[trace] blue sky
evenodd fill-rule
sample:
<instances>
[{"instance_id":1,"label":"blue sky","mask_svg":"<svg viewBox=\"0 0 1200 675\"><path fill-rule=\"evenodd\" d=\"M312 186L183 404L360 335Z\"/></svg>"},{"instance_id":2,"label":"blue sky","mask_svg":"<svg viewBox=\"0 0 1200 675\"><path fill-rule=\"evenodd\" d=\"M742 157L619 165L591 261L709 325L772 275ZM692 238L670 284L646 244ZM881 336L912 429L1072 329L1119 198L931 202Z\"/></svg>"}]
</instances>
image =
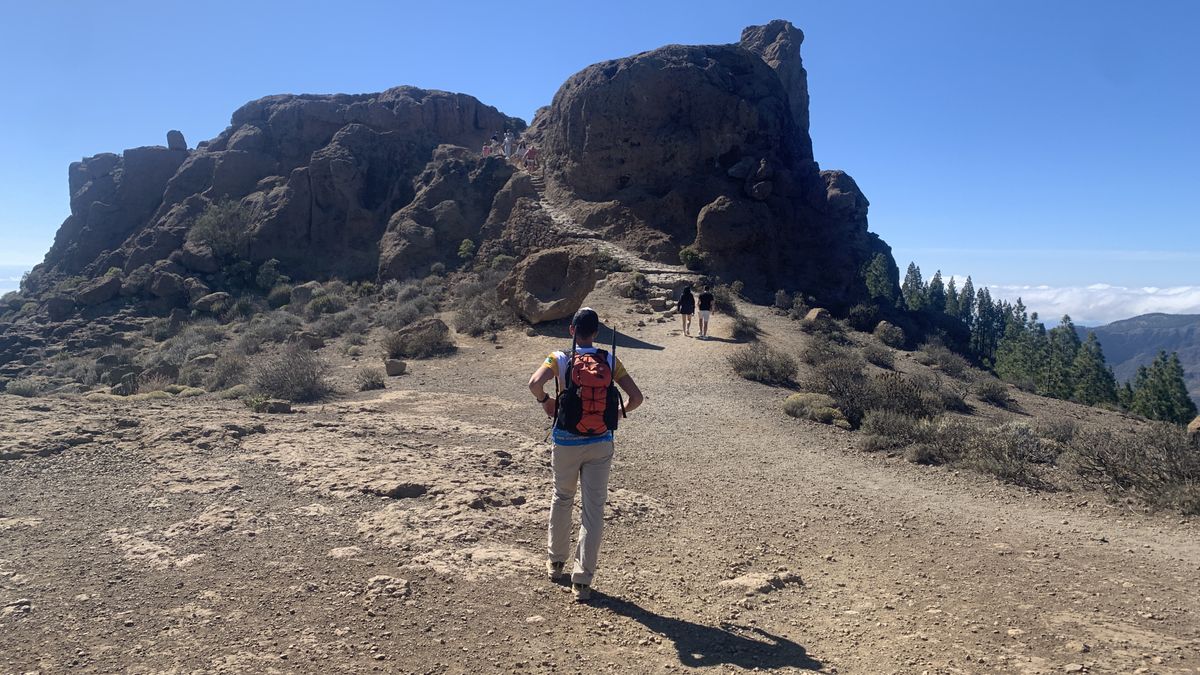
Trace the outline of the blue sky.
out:
<instances>
[{"instance_id":1,"label":"blue sky","mask_svg":"<svg viewBox=\"0 0 1200 675\"><path fill-rule=\"evenodd\" d=\"M0 89L7 93L0 114L0 266L23 267L40 260L68 209L67 165L85 155L164 142L167 129L180 128L191 144L218 134L239 104L268 94L377 91L400 83L465 92L528 120L568 75L592 63L672 43L736 42L743 25L787 18L807 33L802 55L809 72L814 149L821 166L851 172L871 201L870 226L892 244L901 267L914 259L925 273L967 274L1008 294L1039 298L1042 315L1071 314L1088 321L1110 320L1148 309L1200 312L1199 232L1200 120L1200 4L1189 0L1128 2L1085 0L983 2L958 0L778 2L447 3L341 2L82 3L52 0L8 5L0 32Z\"/></svg>"}]
</instances>

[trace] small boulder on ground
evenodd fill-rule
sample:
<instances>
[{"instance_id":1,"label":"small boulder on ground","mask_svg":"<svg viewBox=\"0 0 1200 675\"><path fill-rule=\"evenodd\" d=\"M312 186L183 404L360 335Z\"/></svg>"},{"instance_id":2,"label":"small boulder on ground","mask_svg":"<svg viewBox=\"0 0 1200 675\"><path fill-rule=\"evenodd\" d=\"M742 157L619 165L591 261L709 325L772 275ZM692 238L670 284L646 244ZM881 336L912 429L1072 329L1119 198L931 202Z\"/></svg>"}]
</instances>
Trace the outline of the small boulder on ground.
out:
<instances>
[{"instance_id":1,"label":"small boulder on ground","mask_svg":"<svg viewBox=\"0 0 1200 675\"><path fill-rule=\"evenodd\" d=\"M399 359L389 359L385 359L385 370L388 377L403 375L406 371L406 362Z\"/></svg>"},{"instance_id":2,"label":"small boulder on ground","mask_svg":"<svg viewBox=\"0 0 1200 675\"><path fill-rule=\"evenodd\" d=\"M810 321L828 321L832 320L832 316L828 310L823 308L813 308L805 315L805 320Z\"/></svg>"},{"instance_id":3,"label":"small boulder on ground","mask_svg":"<svg viewBox=\"0 0 1200 675\"><path fill-rule=\"evenodd\" d=\"M287 401L278 399L270 399L257 402L253 407L253 411L257 413L278 414L287 414L292 412L291 404Z\"/></svg>"},{"instance_id":4,"label":"small boulder on ground","mask_svg":"<svg viewBox=\"0 0 1200 675\"><path fill-rule=\"evenodd\" d=\"M450 352L455 349L448 326L441 320L433 317L418 320L398 331L391 337L388 349L393 356L401 356L411 358L422 358Z\"/></svg>"},{"instance_id":5,"label":"small boulder on ground","mask_svg":"<svg viewBox=\"0 0 1200 675\"><path fill-rule=\"evenodd\" d=\"M595 282L595 253L587 246L567 246L535 253L519 263L500 284L498 291L502 301L524 319L533 324L570 317L580 308L587 295L593 290Z\"/></svg>"},{"instance_id":6,"label":"small boulder on ground","mask_svg":"<svg viewBox=\"0 0 1200 675\"><path fill-rule=\"evenodd\" d=\"M211 313L219 312L231 304L231 294L224 292L215 292L206 295L198 299L192 304L193 308L199 311Z\"/></svg>"},{"instance_id":7,"label":"small boulder on ground","mask_svg":"<svg viewBox=\"0 0 1200 675\"><path fill-rule=\"evenodd\" d=\"M294 286L291 291L291 303L297 305L303 305L308 303L321 288L320 282L310 281L305 283Z\"/></svg>"}]
</instances>

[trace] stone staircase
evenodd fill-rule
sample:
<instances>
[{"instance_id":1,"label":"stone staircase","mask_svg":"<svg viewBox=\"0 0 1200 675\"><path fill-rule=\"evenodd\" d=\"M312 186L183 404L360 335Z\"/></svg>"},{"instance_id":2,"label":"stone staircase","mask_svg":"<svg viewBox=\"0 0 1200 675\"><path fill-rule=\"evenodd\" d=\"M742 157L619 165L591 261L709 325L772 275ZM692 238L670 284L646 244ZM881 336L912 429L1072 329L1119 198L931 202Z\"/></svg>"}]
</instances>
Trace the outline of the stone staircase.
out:
<instances>
[{"instance_id":1,"label":"stone staircase","mask_svg":"<svg viewBox=\"0 0 1200 675\"><path fill-rule=\"evenodd\" d=\"M539 173L531 175L533 186L537 194L539 204L550 218L556 230L573 243L587 243L601 253L611 258L627 269L643 274L651 286L666 289L674 289L686 283L696 284L701 275L687 269L681 265L672 265L646 260L635 253L613 242L604 239L602 234L586 228L573 219L561 206L546 198L545 191L545 177Z\"/></svg>"}]
</instances>

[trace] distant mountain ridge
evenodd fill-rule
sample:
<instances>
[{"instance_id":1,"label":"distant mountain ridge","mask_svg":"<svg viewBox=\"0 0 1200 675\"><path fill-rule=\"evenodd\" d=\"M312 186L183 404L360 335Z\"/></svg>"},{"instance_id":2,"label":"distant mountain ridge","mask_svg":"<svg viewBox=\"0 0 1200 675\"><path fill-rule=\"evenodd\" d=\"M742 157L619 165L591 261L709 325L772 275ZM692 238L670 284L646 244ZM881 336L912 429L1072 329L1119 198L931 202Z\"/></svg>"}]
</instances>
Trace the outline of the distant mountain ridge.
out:
<instances>
[{"instance_id":1,"label":"distant mountain ridge","mask_svg":"<svg viewBox=\"0 0 1200 675\"><path fill-rule=\"evenodd\" d=\"M1114 322L1100 327L1076 327L1082 338L1090 331L1094 331L1101 343L1107 361L1112 367L1118 381L1123 382L1134 378L1139 366L1149 364L1160 351L1177 352L1185 372L1185 380L1192 398L1200 406L1200 314L1180 315L1153 313Z\"/></svg>"}]
</instances>

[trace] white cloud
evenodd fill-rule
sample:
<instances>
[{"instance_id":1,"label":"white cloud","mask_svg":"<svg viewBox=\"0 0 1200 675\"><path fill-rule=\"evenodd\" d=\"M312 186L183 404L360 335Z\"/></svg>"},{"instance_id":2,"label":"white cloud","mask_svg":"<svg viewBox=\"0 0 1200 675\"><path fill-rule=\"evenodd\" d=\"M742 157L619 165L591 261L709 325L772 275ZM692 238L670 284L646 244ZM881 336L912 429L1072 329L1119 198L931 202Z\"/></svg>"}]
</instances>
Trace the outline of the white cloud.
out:
<instances>
[{"instance_id":1,"label":"white cloud","mask_svg":"<svg viewBox=\"0 0 1200 675\"><path fill-rule=\"evenodd\" d=\"M1019 296L1030 311L1036 311L1044 322L1056 322L1064 314L1070 315L1076 324L1099 325L1143 314L1157 312L1176 314L1200 314L1200 286L1156 287L1128 287L1097 283L1084 286L1010 285L987 285L994 298L1015 301Z\"/></svg>"}]
</instances>

